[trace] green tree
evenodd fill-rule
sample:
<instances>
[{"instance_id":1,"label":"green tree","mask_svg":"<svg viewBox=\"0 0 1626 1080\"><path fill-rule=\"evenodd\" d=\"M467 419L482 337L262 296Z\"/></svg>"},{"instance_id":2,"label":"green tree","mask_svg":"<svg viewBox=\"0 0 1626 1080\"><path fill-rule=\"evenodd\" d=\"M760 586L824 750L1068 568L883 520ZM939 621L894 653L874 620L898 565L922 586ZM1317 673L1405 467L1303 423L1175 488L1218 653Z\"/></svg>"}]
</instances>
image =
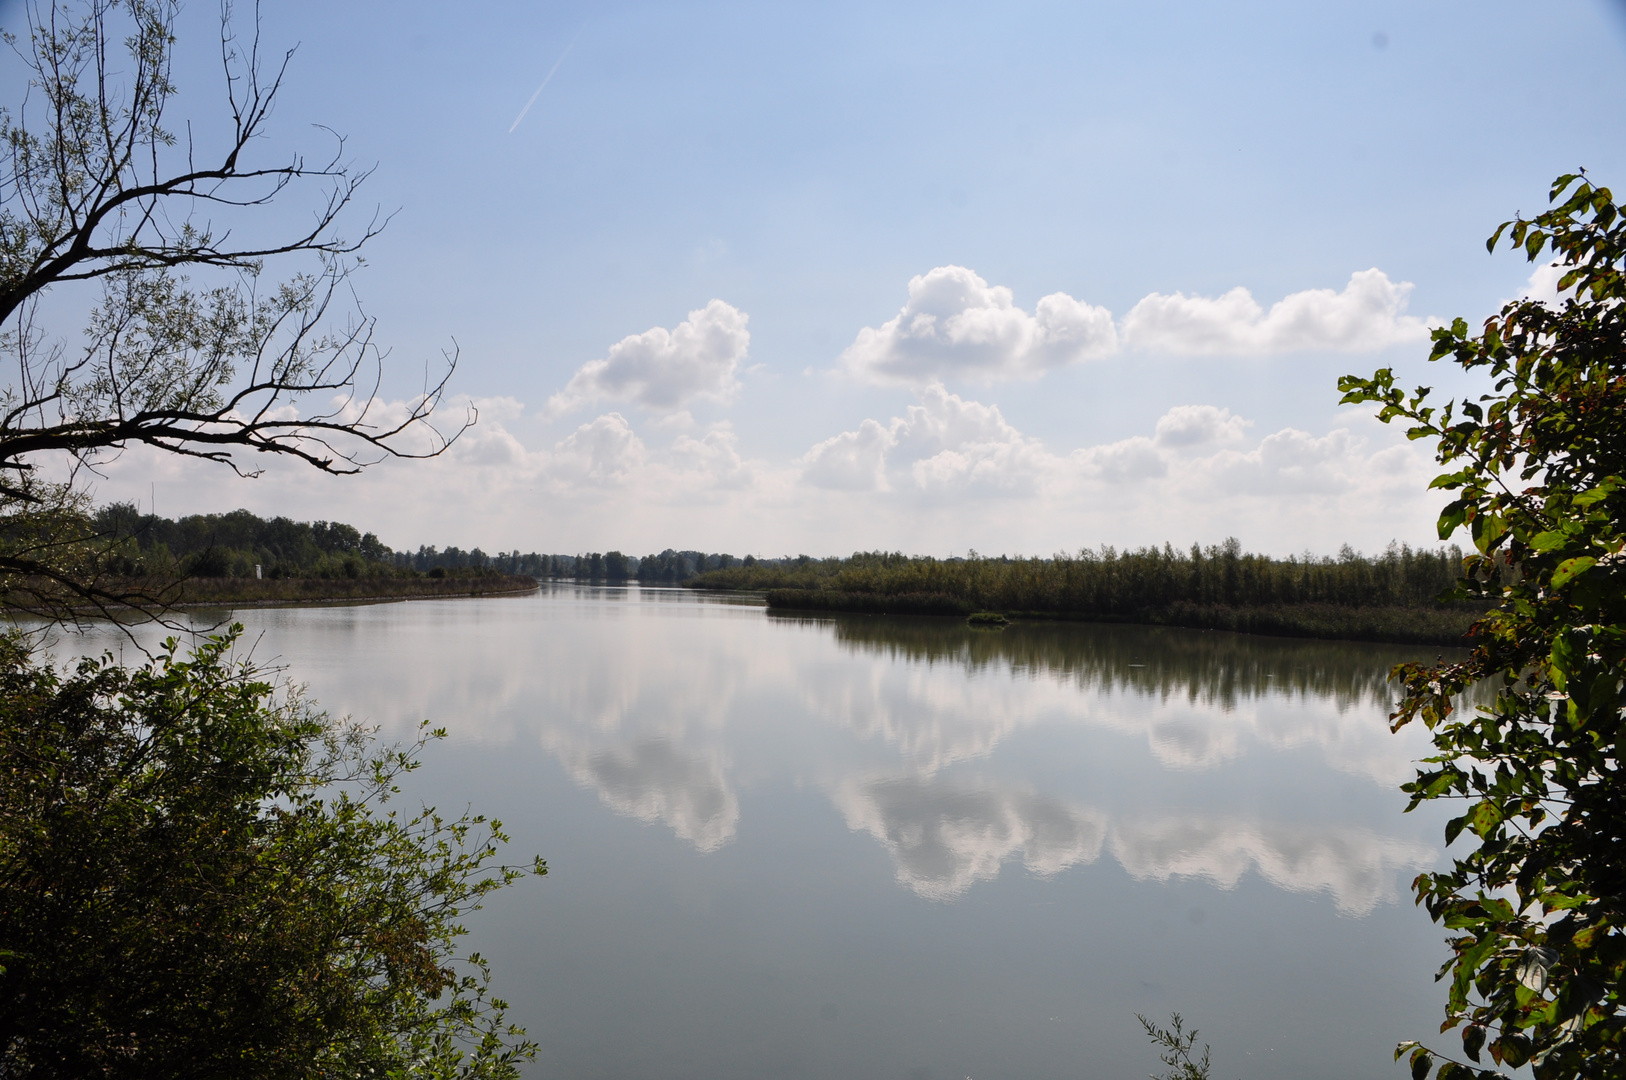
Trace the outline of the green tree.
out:
<instances>
[{"instance_id":1,"label":"green tree","mask_svg":"<svg viewBox=\"0 0 1626 1080\"><path fill-rule=\"evenodd\" d=\"M371 318L344 303L357 252L384 223L376 213L347 237L339 229L369 171L348 164L340 138L325 157L269 157L272 111L292 53L263 70L258 29L240 41L223 7L221 49L225 73L221 123L177 124L165 117L173 95L171 65L178 0L57 0L27 4L27 37L4 36L28 70L28 91L20 102L0 110L0 495L0 602L61 618L87 603L163 603L163 587L131 590L110 579L105 558L119 539L93 528L81 479L111 457L136 446L217 463L254 476L270 454L331 473L353 472L386 456L432 456L450 441L430 423L456 359L397 409L385 408L375 396L384 369ZM278 236L257 217L271 200L304 193L314 205L310 222ZM64 289L79 299L50 309L90 311L72 337L48 323L45 295ZM193 139L193 131L224 131L219 140ZM272 263L290 270L279 282L268 274Z\"/></svg>"},{"instance_id":2,"label":"green tree","mask_svg":"<svg viewBox=\"0 0 1626 1080\"><path fill-rule=\"evenodd\" d=\"M417 748L376 751L366 730L316 711L294 691L277 691L252 667L229 658L239 626L181 659L173 639L152 665L131 670L107 658L82 660L68 676L35 662L20 638L0 638L0 1074L10 1078L105 1077L511 1077L536 1047L504 1021L505 1004L488 995L486 963L478 956L455 957L462 919L490 892L543 865L523 869L495 864L501 824L473 815L448 821L431 809L403 817L390 805L400 777L417 766Z\"/></svg>"},{"instance_id":3,"label":"green tree","mask_svg":"<svg viewBox=\"0 0 1626 1080\"><path fill-rule=\"evenodd\" d=\"M1545 214L1502 224L1486 245L1493 251L1503 238L1533 261L1552 258L1561 271L1558 303L1527 299L1511 302L1474 334L1462 319L1435 332L1432 356L1492 379L1492 392L1432 407L1427 387L1404 393L1389 370L1340 380L1345 402L1378 402L1380 419L1406 421L1410 438L1432 440L1445 471L1431 485L1453 494L1438 521L1442 539L1465 527L1475 542L1458 595L1485 596L1499 605L1478 623L1472 653L1465 661L1397 668L1404 687L1393 726L1421 721L1432 731L1435 751L1407 787L1413 808L1429 800L1460 799L1463 812L1448 822L1445 839L1468 845L1447 871L1421 875L1414 884L1418 901L1451 932L1445 1029L1459 1029L1465 1058L1531 1068L1537 1079L1626 1077L1622 981L1626 966L1626 779L1622 773L1622 710L1626 681L1626 341L1626 217L1609 192L1578 173L1556 179ZM1413 1042L1403 1044L1418 1079L1438 1064L1441 1080L1491 1073ZM1458 694L1477 683L1495 688L1494 702L1469 716L1453 706Z\"/></svg>"}]
</instances>

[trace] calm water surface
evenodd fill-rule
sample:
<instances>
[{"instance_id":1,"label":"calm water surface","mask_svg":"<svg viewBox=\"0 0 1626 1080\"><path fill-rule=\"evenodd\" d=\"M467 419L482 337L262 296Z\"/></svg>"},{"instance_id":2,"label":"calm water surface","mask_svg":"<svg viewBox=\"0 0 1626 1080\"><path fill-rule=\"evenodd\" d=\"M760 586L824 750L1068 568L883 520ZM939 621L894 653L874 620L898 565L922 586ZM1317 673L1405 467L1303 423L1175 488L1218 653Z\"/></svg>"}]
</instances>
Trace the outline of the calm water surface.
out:
<instances>
[{"instance_id":1,"label":"calm water surface","mask_svg":"<svg viewBox=\"0 0 1626 1080\"><path fill-rule=\"evenodd\" d=\"M1392 1045L1437 1029L1443 999L1431 976L1445 955L1440 932L1410 903L1405 883L1440 860L1441 813L1403 815L1398 785L1427 746L1417 734L1389 735L1386 669L1417 650L1128 627L1044 625L975 632L950 619L791 618L682 591L554 587L530 597L240 612L261 661L277 660L329 710L369 720L399 738L425 717L448 728L408 793L452 811L469 804L506 822L515 860L540 852L552 873L494 897L472 921L474 945L493 959L499 991L544 1049L528 1075L553 1079L862 1078L1012 1080L1143 1077L1158 1065L1133 1016L1183 1012L1215 1047L1216 1078L1399 1077Z\"/></svg>"}]
</instances>

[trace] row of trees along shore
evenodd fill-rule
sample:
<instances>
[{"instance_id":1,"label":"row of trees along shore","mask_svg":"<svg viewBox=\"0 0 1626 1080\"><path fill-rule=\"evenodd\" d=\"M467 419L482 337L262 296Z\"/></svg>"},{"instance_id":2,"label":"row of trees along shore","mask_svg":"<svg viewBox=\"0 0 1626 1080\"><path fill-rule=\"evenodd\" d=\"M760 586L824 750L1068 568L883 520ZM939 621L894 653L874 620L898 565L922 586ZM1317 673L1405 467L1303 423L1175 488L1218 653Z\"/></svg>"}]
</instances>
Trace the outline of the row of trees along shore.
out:
<instances>
[{"instance_id":1,"label":"row of trees along shore","mask_svg":"<svg viewBox=\"0 0 1626 1080\"><path fill-rule=\"evenodd\" d=\"M757 560L703 573L685 583L694 588L764 591L770 608L874 613L960 615L987 610L1012 616L1134 622L1317 637L1456 644L1486 605L1479 601L1442 601L1438 597L1460 584L1463 554L1457 547L1424 549L1394 543L1377 555L1361 555L1346 546L1335 558L1306 554L1281 558L1246 552L1234 537L1219 544L1178 550L1169 545L1121 551L1108 547L1045 558L968 557L942 559L881 552L860 552L846 558Z\"/></svg>"},{"instance_id":2,"label":"row of trees along shore","mask_svg":"<svg viewBox=\"0 0 1626 1080\"><path fill-rule=\"evenodd\" d=\"M222 514L200 514L171 519L141 512L133 503L115 503L98 509L90 519L90 530L107 544L104 566L124 577L187 577L193 579L255 579L257 570L262 580L305 579L457 578L509 577L647 584L687 584L703 574L755 567L755 557L672 549L638 558L617 551L566 554L468 549L422 545L415 550L394 551L375 534L338 521L299 522L283 516L263 518L243 508ZM810 561L805 557L771 560L768 565L789 567Z\"/></svg>"},{"instance_id":3,"label":"row of trees along shore","mask_svg":"<svg viewBox=\"0 0 1626 1080\"><path fill-rule=\"evenodd\" d=\"M416 552L394 552L374 534L340 522L301 522L280 516L264 519L246 510L168 518L142 513L131 503L115 503L95 511L89 529L102 540L101 566L107 575L137 583L149 592L163 592L171 602L191 603L285 601L382 596L405 596L504 592L532 586L533 576L521 564L539 557L502 553L494 558L476 550L421 548Z\"/></svg>"}]
</instances>

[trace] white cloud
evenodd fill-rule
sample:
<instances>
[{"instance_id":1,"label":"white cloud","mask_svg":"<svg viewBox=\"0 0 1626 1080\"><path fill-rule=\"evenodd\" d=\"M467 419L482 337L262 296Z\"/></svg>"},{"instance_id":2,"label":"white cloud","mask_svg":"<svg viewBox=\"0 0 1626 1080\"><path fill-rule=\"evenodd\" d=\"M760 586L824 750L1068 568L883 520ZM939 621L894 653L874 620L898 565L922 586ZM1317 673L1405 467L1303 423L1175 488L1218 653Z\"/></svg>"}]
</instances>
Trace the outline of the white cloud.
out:
<instances>
[{"instance_id":1,"label":"white cloud","mask_svg":"<svg viewBox=\"0 0 1626 1080\"><path fill-rule=\"evenodd\" d=\"M819 442L797 459L754 458L731 426L636 424L622 412L607 412L556 438L541 442L517 400L473 401L481 420L438 459L384 463L357 478L320 478L290 462L268 461L267 475L253 482L139 447L105 465L97 499L147 501L156 491L159 512L171 515L245 507L259 513L347 520L400 548L426 543L534 550L652 550L681 545L764 555L804 551L817 554L883 547L945 554L965 550L1041 554L1098 544L1189 543L1236 535L1250 548L1279 552L1381 547L1392 538L1429 542L1440 500L1426 489L1434 468L1426 449L1367 417L1342 414L1338 425L1255 432L1246 418L1209 404L1177 405L1127 438L1054 449L1012 424L999 407L930 385L891 418L868 419ZM404 413L409 402L381 404L379 415Z\"/></svg>"},{"instance_id":2,"label":"white cloud","mask_svg":"<svg viewBox=\"0 0 1626 1080\"><path fill-rule=\"evenodd\" d=\"M549 398L548 414L558 416L600 400L626 402L659 412L676 412L698 398L728 403L740 387L735 376L749 346L748 315L716 298L704 308L689 312L688 319L669 331L659 326L612 344L606 357L583 364L563 390Z\"/></svg>"},{"instance_id":3,"label":"white cloud","mask_svg":"<svg viewBox=\"0 0 1626 1080\"><path fill-rule=\"evenodd\" d=\"M1230 410L1208 405L1184 405L1173 407L1158 420L1155 429L1155 443L1161 447L1178 448L1196 447L1216 443L1232 443L1242 439L1251 422L1232 414Z\"/></svg>"},{"instance_id":4,"label":"white cloud","mask_svg":"<svg viewBox=\"0 0 1626 1080\"><path fill-rule=\"evenodd\" d=\"M1126 345L1135 349L1185 355L1222 354L1262 354L1301 351L1361 352L1427 339L1428 329L1425 320L1404 314L1412 284L1392 281L1381 271L1375 268L1354 273L1341 293L1321 288L1290 294L1265 311L1246 288L1237 287L1217 298L1154 293L1140 300L1122 320L1121 333Z\"/></svg>"},{"instance_id":5,"label":"white cloud","mask_svg":"<svg viewBox=\"0 0 1626 1080\"><path fill-rule=\"evenodd\" d=\"M982 382L1031 378L1076 361L1113 352L1117 338L1110 312L1056 292L1040 299L1031 314L1016 306L1010 288L992 286L968 268L949 265L910 279L907 302L898 315L878 328L864 327L842 356L841 365L854 376L874 383L919 385L953 377Z\"/></svg>"},{"instance_id":6,"label":"white cloud","mask_svg":"<svg viewBox=\"0 0 1626 1080\"><path fill-rule=\"evenodd\" d=\"M1155 442L1143 436L1133 436L1123 440L1075 451L1073 458L1085 475L1112 483L1133 482L1161 478L1168 474L1168 459Z\"/></svg>"},{"instance_id":7,"label":"white cloud","mask_svg":"<svg viewBox=\"0 0 1626 1080\"><path fill-rule=\"evenodd\" d=\"M816 487L845 491L889 491L890 487L885 474L887 453L895 444L895 436L892 430L868 418L854 431L843 432L815 445L801 460L803 481Z\"/></svg>"},{"instance_id":8,"label":"white cloud","mask_svg":"<svg viewBox=\"0 0 1626 1080\"><path fill-rule=\"evenodd\" d=\"M870 383L919 386L956 378L980 383L1034 378L1073 362L1112 355L1121 344L1134 349L1182 355L1267 354L1303 351L1363 352L1426 339L1427 321L1405 314L1411 283L1392 281L1377 268L1353 273L1343 290L1312 289L1290 294L1265 310L1245 287L1237 287L1218 297L1152 293L1140 300L1117 325L1110 311L1058 292L1041 298L1031 314L1016 305L1010 288L990 285L969 268L949 264L910 279L908 301L897 316L878 327L864 327L839 359L842 370Z\"/></svg>"},{"instance_id":9,"label":"white cloud","mask_svg":"<svg viewBox=\"0 0 1626 1080\"><path fill-rule=\"evenodd\" d=\"M569 436L556 445L549 468L551 474L569 481L585 481L599 486L624 483L643 463L646 457L645 445L633 432L627 420L621 414L612 412L580 426Z\"/></svg>"},{"instance_id":10,"label":"white cloud","mask_svg":"<svg viewBox=\"0 0 1626 1080\"><path fill-rule=\"evenodd\" d=\"M757 477L757 469L739 455L737 435L725 424L715 425L698 439L682 433L675 438L669 453L670 462L677 473L710 477L718 487L740 489L748 488Z\"/></svg>"},{"instance_id":11,"label":"white cloud","mask_svg":"<svg viewBox=\"0 0 1626 1080\"><path fill-rule=\"evenodd\" d=\"M920 402L885 425L868 418L855 431L846 431L814 446L801 460L803 481L816 487L853 491L894 491L894 471L898 485L925 492L976 489L1006 493L1032 491L1038 479L1054 462L1037 441L1024 436L1006 421L998 408L948 393L942 384L933 384L920 391Z\"/></svg>"}]
</instances>

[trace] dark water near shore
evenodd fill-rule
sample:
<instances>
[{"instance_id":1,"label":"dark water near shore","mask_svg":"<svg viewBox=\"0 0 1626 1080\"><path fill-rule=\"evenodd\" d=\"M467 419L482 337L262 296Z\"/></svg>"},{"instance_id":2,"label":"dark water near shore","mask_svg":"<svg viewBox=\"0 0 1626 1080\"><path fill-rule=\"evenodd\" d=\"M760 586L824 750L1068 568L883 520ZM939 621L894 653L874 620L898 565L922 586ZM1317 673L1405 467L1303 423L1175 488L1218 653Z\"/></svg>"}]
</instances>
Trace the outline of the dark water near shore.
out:
<instances>
[{"instance_id":1,"label":"dark water near shore","mask_svg":"<svg viewBox=\"0 0 1626 1080\"><path fill-rule=\"evenodd\" d=\"M1118 626L1044 625L976 632L951 619L792 618L685 592L558 587L524 597L241 612L260 660L277 660L328 709L373 721L398 738L424 717L448 728L408 793L457 812L468 804L507 823L516 860L539 851L553 872L491 899L468 940L494 960L498 988L544 1050L527 1075L554 1078L890 1078L925 1080L1143 1077L1158 1065L1133 1016L1183 1012L1214 1046L1217 1078L1400 1077L1389 1056L1395 1041L1436 1031L1443 999L1431 975L1444 956L1441 933L1410 902L1406 882L1439 861L1442 813L1403 815L1398 785L1427 746L1420 733L1388 734L1388 667L1438 651Z\"/></svg>"}]
</instances>

